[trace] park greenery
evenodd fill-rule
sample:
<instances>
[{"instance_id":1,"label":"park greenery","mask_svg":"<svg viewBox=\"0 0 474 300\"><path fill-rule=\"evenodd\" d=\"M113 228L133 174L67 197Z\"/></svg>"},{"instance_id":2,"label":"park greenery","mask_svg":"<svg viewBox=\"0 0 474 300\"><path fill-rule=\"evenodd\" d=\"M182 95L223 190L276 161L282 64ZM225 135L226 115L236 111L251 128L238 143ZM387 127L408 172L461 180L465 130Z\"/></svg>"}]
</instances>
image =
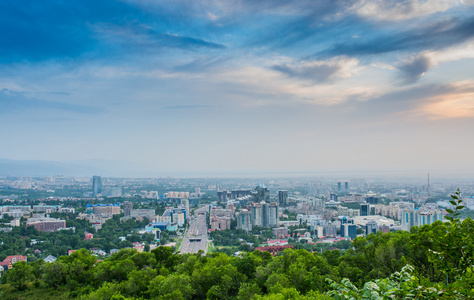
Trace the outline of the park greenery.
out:
<instances>
[{"instance_id":1,"label":"park greenery","mask_svg":"<svg viewBox=\"0 0 474 300\"><path fill-rule=\"evenodd\" d=\"M347 250L329 249L321 252L302 249L286 249L274 257L267 252L253 251L233 255L217 252L206 255L202 252L195 254L181 254L168 247L159 247L151 251L138 252L133 249L123 249L109 257L101 260L86 249L82 249L49 264L40 259L33 262L20 262L2 276L0 287L0 299L16 299L198 299L258 299L262 300L305 299L472 299L474 295L474 222L471 218L459 219L463 204L458 191L451 199L452 209L447 210L446 222L438 221L430 225L414 227L410 231L382 232L354 239ZM229 237L227 233L220 233L221 238L233 244L247 237L241 232L237 232ZM112 222L105 227L107 234L113 234L117 229ZM24 232L26 237L32 232Z\"/></svg>"},{"instance_id":2,"label":"park greenery","mask_svg":"<svg viewBox=\"0 0 474 300\"><path fill-rule=\"evenodd\" d=\"M0 232L0 261L9 255L26 255L29 261L34 261L48 255L52 255L56 257L67 254L69 250L73 250L83 248L87 249L98 248L108 253L112 249L119 249L133 246L132 242L139 242L154 243L154 235L146 233L140 235L137 229L142 229L148 224L148 220L140 221L133 219L120 221L120 215L117 215L105 222L101 229L96 232L95 230L87 220L76 219L74 214L67 214L52 213L51 217L59 217L65 219L67 227L71 228L74 227L75 231L69 230L62 230L55 232L45 232L39 231L31 226L27 227L23 224L18 227L13 227L11 232ZM161 241L166 242L170 240L170 234L167 232L163 232ZM94 238L90 240L84 240L86 233L94 233ZM119 239L120 236L126 237L125 242Z\"/></svg>"},{"instance_id":3,"label":"park greenery","mask_svg":"<svg viewBox=\"0 0 474 300\"><path fill-rule=\"evenodd\" d=\"M216 247L214 252L222 252L231 255L238 251L243 251L252 252L256 247L263 246L267 246L264 243L270 239L275 239L271 228L261 227L254 227L251 232L247 232L241 229L231 230L214 231L210 233L210 237ZM293 236L302 232L310 231L310 227L306 224L302 224L297 226L291 226L288 228L290 237L286 237L286 241L296 249L304 249L311 252L317 251L320 252L327 250L334 249L345 250L351 247L351 242L347 240L342 240L331 244L329 243L307 243L306 240L299 241Z\"/></svg>"}]
</instances>

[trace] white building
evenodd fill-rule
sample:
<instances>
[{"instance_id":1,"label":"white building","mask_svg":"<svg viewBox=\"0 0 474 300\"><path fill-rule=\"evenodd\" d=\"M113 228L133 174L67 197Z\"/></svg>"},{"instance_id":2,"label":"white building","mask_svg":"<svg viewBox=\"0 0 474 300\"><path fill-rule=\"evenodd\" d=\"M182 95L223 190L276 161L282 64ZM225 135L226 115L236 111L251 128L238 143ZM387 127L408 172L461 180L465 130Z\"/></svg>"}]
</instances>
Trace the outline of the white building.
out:
<instances>
[{"instance_id":1,"label":"white building","mask_svg":"<svg viewBox=\"0 0 474 300\"><path fill-rule=\"evenodd\" d=\"M409 231L412 226L418 226L429 225L439 220L442 221L444 218L442 211L438 209L437 205L426 205L416 209L409 209L401 211L401 218L402 224L401 226L402 230Z\"/></svg>"}]
</instances>

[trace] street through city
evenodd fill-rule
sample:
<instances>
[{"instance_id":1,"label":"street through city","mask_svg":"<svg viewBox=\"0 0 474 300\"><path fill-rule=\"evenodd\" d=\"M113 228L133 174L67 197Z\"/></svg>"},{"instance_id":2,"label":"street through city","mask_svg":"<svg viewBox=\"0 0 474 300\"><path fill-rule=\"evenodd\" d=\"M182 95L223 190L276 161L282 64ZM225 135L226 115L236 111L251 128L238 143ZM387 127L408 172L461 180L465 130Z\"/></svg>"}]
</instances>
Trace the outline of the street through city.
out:
<instances>
[{"instance_id":1,"label":"street through city","mask_svg":"<svg viewBox=\"0 0 474 300\"><path fill-rule=\"evenodd\" d=\"M208 239L207 234L208 230L206 222L206 218L207 208L206 207L198 209L194 212L194 216L190 218L190 225L188 230L183 238L183 240L179 249L180 253L196 253L200 250L204 251L204 253L207 253L208 243Z\"/></svg>"}]
</instances>

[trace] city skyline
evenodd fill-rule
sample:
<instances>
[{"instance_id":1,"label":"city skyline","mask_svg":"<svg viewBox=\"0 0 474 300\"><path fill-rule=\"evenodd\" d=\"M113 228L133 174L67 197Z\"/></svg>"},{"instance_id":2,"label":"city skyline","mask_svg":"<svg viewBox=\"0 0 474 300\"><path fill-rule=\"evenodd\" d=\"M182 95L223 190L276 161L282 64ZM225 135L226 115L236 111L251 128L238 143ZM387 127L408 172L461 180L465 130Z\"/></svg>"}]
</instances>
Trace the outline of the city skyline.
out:
<instances>
[{"instance_id":1,"label":"city skyline","mask_svg":"<svg viewBox=\"0 0 474 300\"><path fill-rule=\"evenodd\" d=\"M124 176L129 171L135 176L157 176L169 174L283 172L466 172L472 174L474 162L469 152L474 146L471 133L474 121L474 1L269 1L108 1L90 1L9 2L1 4L0 89L0 163L22 161L51 162L96 167L89 175Z\"/></svg>"}]
</instances>

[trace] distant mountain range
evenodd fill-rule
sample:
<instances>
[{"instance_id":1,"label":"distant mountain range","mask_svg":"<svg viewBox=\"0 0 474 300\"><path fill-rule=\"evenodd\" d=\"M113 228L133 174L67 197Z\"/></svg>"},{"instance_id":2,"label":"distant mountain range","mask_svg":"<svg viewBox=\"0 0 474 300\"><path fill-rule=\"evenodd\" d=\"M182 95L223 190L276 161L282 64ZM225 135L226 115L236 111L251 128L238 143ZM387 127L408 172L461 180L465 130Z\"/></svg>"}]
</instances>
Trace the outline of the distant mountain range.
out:
<instances>
[{"instance_id":1,"label":"distant mountain range","mask_svg":"<svg viewBox=\"0 0 474 300\"><path fill-rule=\"evenodd\" d=\"M110 173L101 166L95 165L89 162L65 162L51 161L29 160L16 160L0 159L0 176L53 176L57 175L72 176L90 176L95 174Z\"/></svg>"},{"instance_id":2,"label":"distant mountain range","mask_svg":"<svg viewBox=\"0 0 474 300\"><path fill-rule=\"evenodd\" d=\"M55 176L60 175L74 177L89 177L93 175L99 175L109 177L151 177L156 175L147 170L141 165L128 162L116 161L100 159L96 159L80 161L63 161L23 160L18 160L0 159L0 176Z\"/></svg>"}]
</instances>

